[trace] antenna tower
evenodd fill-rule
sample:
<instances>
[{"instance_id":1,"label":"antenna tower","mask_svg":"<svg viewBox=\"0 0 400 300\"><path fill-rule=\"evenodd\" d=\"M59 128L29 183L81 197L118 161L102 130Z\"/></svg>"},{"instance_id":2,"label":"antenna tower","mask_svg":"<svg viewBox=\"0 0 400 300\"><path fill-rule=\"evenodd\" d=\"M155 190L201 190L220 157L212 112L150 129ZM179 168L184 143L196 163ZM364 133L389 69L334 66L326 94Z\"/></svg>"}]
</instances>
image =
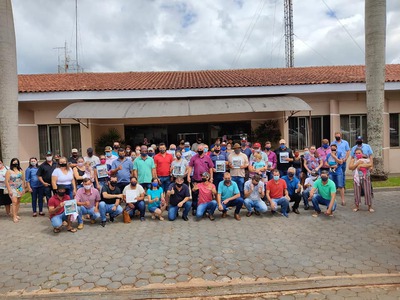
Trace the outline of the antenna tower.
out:
<instances>
[{"instance_id":1,"label":"antenna tower","mask_svg":"<svg viewBox=\"0 0 400 300\"><path fill-rule=\"evenodd\" d=\"M294 66L294 49L293 28L293 5L292 0L284 0L284 14L285 36L285 53L286 67L290 68Z\"/></svg>"}]
</instances>

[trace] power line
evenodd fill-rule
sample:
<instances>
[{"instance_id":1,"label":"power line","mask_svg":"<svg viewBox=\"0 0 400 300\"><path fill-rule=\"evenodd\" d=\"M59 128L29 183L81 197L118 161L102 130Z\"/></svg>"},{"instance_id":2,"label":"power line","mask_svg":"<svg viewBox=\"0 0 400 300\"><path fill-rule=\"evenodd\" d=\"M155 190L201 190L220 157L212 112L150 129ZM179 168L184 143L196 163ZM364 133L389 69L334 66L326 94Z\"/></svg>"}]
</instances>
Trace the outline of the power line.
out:
<instances>
[{"instance_id":1,"label":"power line","mask_svg":"<svg viewBox=\"0 0 400 300\"><path fill-rule=\"evenodd\" d=\"M237 54L232 64L234 69L246 45L248 40L250 37L255 26L259 19L266 2L266 0L260 0L259 4L254 14L251 22L245 34L241 43Z\"/></svg>"},{"instance_id":2,"label":"power line","mask_svg":"<svg viewBox=\"0 0 400 300\"><path fill-rule=\"evenodd\" d=\"M352 40L364 55L365 55L365 53L364 51L353 37L351 34L340 20L336 15L335 13L328 5L325 1L326 0L320 0L323 2L330 12L332 16L334 16L338 22L343 28Z\"/></svg>"},{"instance_id":3,"label":"power line","mask_svg":"<svg viewBox=\"0 0 400 300\"><path fill-rule=\"evenodd\" d=\"M319 52L309 45L298 36L295 33L294 36L306 46L309 48L318 55L322 58L328 62L328 63L333 65L333 63L328 59L321 54Z\"/></svg>"}]
</instances>

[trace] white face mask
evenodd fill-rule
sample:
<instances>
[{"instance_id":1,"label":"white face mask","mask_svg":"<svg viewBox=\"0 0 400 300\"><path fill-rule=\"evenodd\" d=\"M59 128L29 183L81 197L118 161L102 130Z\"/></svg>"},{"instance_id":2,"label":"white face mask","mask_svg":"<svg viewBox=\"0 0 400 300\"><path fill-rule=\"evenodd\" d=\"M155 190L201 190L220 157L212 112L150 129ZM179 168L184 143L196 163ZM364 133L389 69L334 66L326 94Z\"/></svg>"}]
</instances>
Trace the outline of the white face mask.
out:
<instances>
[{"instance_id":1,"label":"white face mask","mask_svg":"<svg viewBox=\"0 0 400 300\"><path fill-rule=\"evenodd\" d=\"M34 161L30 162L31 167L32 166L36 166L37 162L32 162Z\"/></svg>"},{"instance_id":2,"label":"white face mask","mask_svg":"<svg viewBox=\"0 0 400 300\"><path fill-rule=\"evenodd\" d=\"M51 156L47 156L46 159L48 161L52 161L53 157Z\"/></svg>"},{"instance_id":3,"label":"white face mask","mask_svg":"<svg viewBox=\"0 0 400 300\"><path fill-rule=\"evenodd\" d=\"M91 185L83 185L84 189L86 190L90 190L91 189Z\"/></svg>"}]
</instances>

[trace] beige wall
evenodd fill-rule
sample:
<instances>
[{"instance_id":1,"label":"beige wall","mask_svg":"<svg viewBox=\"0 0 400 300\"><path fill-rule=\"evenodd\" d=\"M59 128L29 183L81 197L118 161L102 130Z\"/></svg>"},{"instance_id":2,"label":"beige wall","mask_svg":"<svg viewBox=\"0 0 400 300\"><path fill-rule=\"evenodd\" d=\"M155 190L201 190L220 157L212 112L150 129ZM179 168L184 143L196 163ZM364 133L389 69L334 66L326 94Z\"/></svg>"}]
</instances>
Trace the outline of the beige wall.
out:
<instances>
[{"instance_id":1,"label":"beige wall","mask_svg":"<svg viewBox=\"0 0 400 300\"><path fill-rule=\"evenodd\" d=\"M75 120L64 119L60 121L55 116L64 108L73 102L66 101L58 102L47 101L39 103L31 103L23 102L19 104L19 116L20 150L19 157L22 161L26 161L32 156L39 156L39 150L37 124L77 124ZM329 115L331 122L331 141L334 137L334 132L340 130L340 115L347 114L366 114L365 93L320 93L318 94L299 94L293 95L304 99L312 108L311 116L318 116ZM89 146L95 146L96 139L110 128L116 128L124 138L124 125L169 124L177 123L177 117L168 118L153 118L127 119L81 120L84 124L88 123L89 129L81 124L81 142L83 155ZM285 122L290 113L276 112L272 113L256 113L226 114L202 116L180 117L178 122L185 123L212 122L251 121L252 130L268 119L278 119L280 128L284 138L288 141L288 122ZM383 151L385 166L390 173L400 173L400 148L389 149L389 113L400 113L400 91L390 91L385 94L386 101L385 106L384 124L386 129L384 138ZM295 116L310 116L308 111L295 113Z\"/></svg>"}]
</instances>

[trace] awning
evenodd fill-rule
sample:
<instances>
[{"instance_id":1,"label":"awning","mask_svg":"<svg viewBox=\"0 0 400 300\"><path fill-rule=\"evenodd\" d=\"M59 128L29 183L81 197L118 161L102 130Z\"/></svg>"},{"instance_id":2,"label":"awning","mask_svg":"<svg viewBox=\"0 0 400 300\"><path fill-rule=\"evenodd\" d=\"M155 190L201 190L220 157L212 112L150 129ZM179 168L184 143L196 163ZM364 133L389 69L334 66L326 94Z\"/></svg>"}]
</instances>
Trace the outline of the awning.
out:
<instances>
[{"instance_id":1,"label":"awning","mask_svg":"<svg viewBox=\"0 0 400 300\"><path fill-rule=\"evenodd\" d=\"M163 117L174 117L208 115L259 112L292 111L311 111L312 109L307 103L298 97L288 96L279 96L277 97L237 98L208 99L190 100L159 100L137 101L114 101L106 102L92 101L78 102L71 104L62 110L57 116L57 118L64 119L109 119L140 118Z\"/></svg>"}]
</instances>

